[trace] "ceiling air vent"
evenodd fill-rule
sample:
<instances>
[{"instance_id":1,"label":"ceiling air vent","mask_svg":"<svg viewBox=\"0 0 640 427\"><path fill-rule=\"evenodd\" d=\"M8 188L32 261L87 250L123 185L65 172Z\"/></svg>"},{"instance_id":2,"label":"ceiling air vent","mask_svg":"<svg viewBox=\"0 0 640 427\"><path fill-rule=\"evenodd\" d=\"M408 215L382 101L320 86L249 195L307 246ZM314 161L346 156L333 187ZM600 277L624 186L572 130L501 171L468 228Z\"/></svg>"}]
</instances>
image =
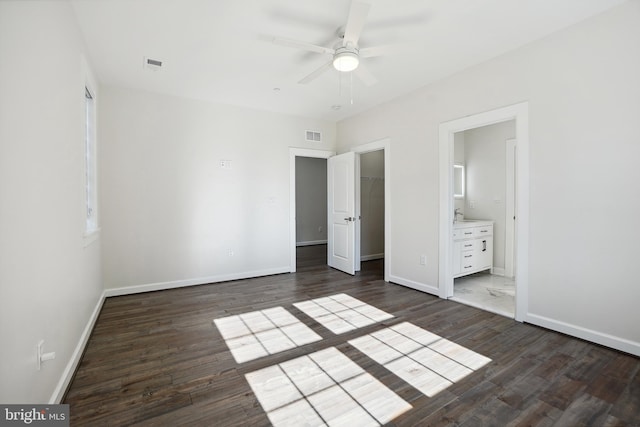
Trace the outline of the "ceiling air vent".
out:
<instances>
[{"instance_id":1,"label":"ceiling air vent","mask_svg":"<svg viewBox=\"0 0 640 427\"><path fill-rule=\"evenodd\" d=\"M153 59L148 57L144 57L144 67L147 69L155 71L160 70L163 64L163 61L157 59Z\"/></svg>"},{"instance_id":2,"label":"ceiling air vent","mask_svg":"<svg viewBox=\"0 0 640 427\"><path fill-rule=\"evenodd\" d=\"M321 142L321 134L320 132L307 130L305 133L305 137L306 141L311 142Z\"/></svg>"}]
</instances>

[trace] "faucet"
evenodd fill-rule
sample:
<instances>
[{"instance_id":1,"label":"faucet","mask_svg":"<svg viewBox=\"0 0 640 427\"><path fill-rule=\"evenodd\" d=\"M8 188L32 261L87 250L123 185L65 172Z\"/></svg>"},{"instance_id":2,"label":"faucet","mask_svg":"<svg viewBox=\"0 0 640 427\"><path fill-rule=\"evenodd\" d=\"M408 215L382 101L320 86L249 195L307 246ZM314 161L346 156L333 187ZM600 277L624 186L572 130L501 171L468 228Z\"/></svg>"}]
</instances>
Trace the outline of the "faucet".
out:
<instances>
[{"instance_id":1,"label":"faucet","mask_svg":"<svg viewBox=\"0 0 640 427\"><path fill-rule=\"evenodd\" d=\"M457 221L458 215L464 216L462 215L464 214L460 212L460 208L456 208L454 211L454 216L453 223L455 224Z\"/></svg>"}]
</instances>

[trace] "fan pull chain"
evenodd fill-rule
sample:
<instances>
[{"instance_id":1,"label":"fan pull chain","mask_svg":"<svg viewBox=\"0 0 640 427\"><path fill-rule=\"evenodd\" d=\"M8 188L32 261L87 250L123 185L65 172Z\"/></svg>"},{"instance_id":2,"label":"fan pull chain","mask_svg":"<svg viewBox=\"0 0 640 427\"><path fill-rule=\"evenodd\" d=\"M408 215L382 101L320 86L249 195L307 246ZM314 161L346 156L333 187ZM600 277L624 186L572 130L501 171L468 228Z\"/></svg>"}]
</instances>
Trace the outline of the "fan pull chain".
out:
<instances>
[{"instance_id":1,"label":"fan pull chain","mask_svg":"<svg viewBox=\"0 0 640 427\"><path fill-rule=\"evenodd\" d=\"M350 72L350 104L353 105L353 72Z\"/></svg>"}]
</instances>

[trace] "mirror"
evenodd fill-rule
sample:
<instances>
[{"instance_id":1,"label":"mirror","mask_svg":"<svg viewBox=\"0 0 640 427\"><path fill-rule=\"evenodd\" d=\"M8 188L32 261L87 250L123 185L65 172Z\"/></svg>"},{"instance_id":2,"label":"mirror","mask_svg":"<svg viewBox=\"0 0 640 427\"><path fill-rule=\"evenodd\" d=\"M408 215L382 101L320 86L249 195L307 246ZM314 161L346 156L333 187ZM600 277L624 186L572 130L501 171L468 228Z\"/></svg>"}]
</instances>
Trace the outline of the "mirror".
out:
<instances>
[{"instance_id":1,"label":"mirror","mask_svg":"<svg viewBox=\"0 0 640 427\"><path fill-rule=\"evenodd\" d=\"M465 192L465 172L464 165L456 164L453 166L454 170L454 199L460 199L464 198Z\"/></svg>"}]
</instances>

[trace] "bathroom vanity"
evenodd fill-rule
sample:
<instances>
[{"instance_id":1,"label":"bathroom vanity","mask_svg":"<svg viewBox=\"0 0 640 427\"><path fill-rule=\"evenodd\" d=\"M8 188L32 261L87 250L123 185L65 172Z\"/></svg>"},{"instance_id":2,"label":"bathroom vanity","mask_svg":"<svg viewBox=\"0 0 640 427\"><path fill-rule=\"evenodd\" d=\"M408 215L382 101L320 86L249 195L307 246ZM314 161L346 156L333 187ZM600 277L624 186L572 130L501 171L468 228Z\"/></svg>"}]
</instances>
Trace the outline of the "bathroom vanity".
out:
<instances>
[{"instance_id":1,"label":"bathroom vanity","mask_svg":"<svg viewBox=\"0 0 640 427\"><path fill-rule=\"evenodd\" d=\"M493 221L479 220L463 220L461 221L456 221L453 226L453 278L459 277L493 268Z\"/></svg>"}]
</instances>

